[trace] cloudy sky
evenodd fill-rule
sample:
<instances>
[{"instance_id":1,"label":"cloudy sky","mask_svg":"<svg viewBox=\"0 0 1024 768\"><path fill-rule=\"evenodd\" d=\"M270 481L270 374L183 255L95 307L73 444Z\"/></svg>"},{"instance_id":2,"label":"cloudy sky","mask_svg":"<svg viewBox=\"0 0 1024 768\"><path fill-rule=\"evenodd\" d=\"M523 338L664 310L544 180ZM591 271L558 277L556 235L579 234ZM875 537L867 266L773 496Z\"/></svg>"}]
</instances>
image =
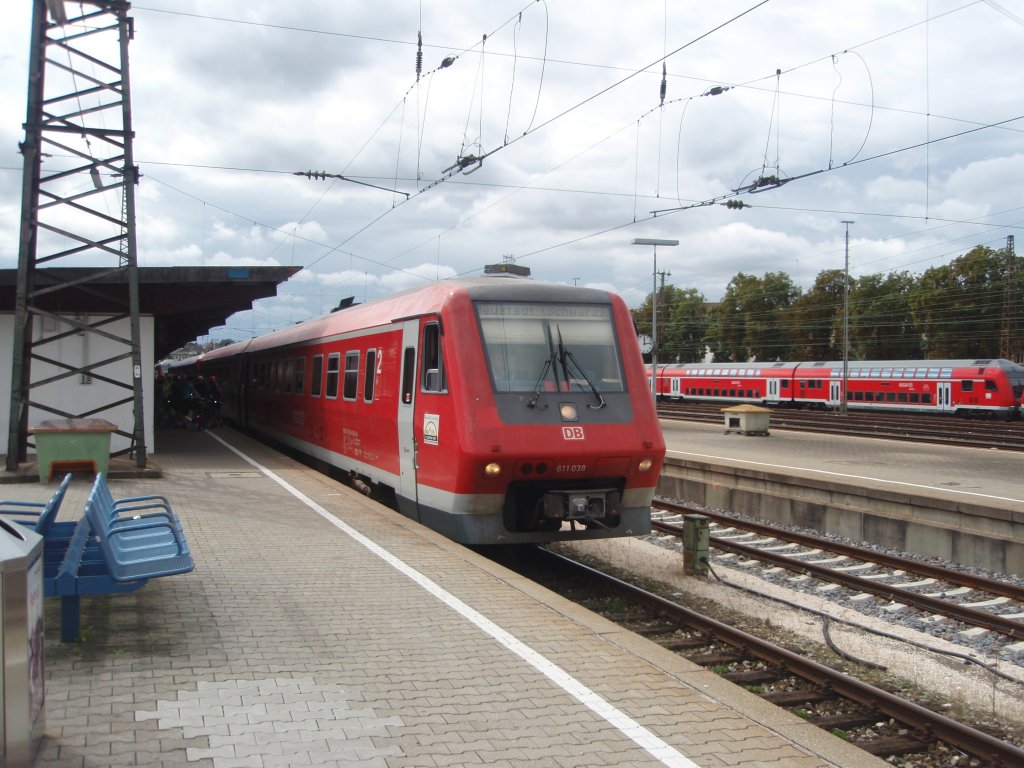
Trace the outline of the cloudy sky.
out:
<instances>
[{"instance_id":1,"label":"cloudy sky","mask_svg":"<svg viewBox=\"0 0 1024 768\"><path fill-rule=\"evenodd\" d=\"M143 175L137 194L139 265L293 265L305 268L273 298L211 330L212 338L240 338L322 313L348 295L360 302L432 280L479 273L484 265L512 257L542 280L610 288L637 306L652 288L652 248L630 245L633 238L678 238L679 247L657 249L666 282L718 300L735 273L786 272L806 290L822 269L843 268L845 219L850 225L850 271L853 276L945 264L979 244L1000 249L1024 221L1024 0L908 0L760 0L701 2L570 0L408 0L271 2L267 0L146 0L133 6L135 37L130 46L135 157ZM26 90L31 1L11 0L0 37L0 268L16 267ZM346 177L319 180L293 175L308 169ZM416 73L417 34L422 33L422 72ZM722 204L732 197L752 207L736 211Z\"/></svg>"}]
</instances>

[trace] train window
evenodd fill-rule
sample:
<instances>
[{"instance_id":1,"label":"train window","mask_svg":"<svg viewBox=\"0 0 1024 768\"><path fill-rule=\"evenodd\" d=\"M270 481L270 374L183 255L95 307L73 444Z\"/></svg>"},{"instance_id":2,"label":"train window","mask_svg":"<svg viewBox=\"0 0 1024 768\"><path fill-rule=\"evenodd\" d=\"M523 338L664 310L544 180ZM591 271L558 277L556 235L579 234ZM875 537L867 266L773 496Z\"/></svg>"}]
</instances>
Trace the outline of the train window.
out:
<instances>
[{"instance_id":1,"label":"train window","mask_svg":"<svg viewBox=\"0 0 1024 768\"><path fill-rule=\"evenodd\" d=\"M298 395L302 395L304 390L305 366L305 358L295 358L294 363L293 390L294 394Z\"/></svg>"},{"instance_id":2,"label":"train window","mask_svg":"<svg viewBox=\"0 0 1024 768\"><path fill-rule=\"evenodd\" d=\"M870 391L866 391L864 394L864 398L866 402L873 402L875 398L874 397L874 392Z\"/></svg>"},{"instance_id":3,"label":"train window","mask_svg":"<svg viewBox=\"0 0 1024 768\"><path fill-rule=\"evenodd\" d=\"M953 374L952 372L952 368L942 368L939 375L943 378L951 378Z\"/></svg>"},{"instance_id":4,"label":"train window","mask_svg":"<svg viewBox=\"0 0 1024 768\"><path fill-rule=\"evenodd\" d=\"M932 404L932 397L930 393L922 393L921 398L921 402L925 404Z\"/></svg>"},{"instance_id":5,"label":"train window","mask_svg":"<svg viewBox=\"0 0 1024 768\"><path fill-rule=\"evenodd\" d=\"M404 349L403 358L402 387L401 398L402 405L411 405L412 401L415 365L415 348L408 347Z\"/></svg>"},{"instance_id":6,"label":"train window","mask_svg":"<svg viewBox=\"0 0 1024 768\"><path fill-rule=\"evenodd\" d=\"M348 351L345 357L345 366L343 388L343 399L347 401L354 401L357 396L358 381L359 355L359 351Z\"/></svg>"},{"instance_id":7,"label":"train window","mask_svg":"<svg viewBox=\"0 0 1024 768\"><path fill-rule=\"evenodd\" d=\"M928 378L938 378L939 374L939 368L928 368Z\"/></svg>"},{"instance_id":8,"label":"train window","mask_svg":"<svg viewBox=\"0 0 1024 768\"><path fill-rule=\"evenodd\" d=\"M918 404L920 401L920 397L919 393L911 392L910 395L910 402L913 404Z\"/></svg>"},{"instance_id":9,"label":"train window","mask_svg":"<svg viewBox=\"0 0 1024 768\"><path fill-rule=\"evenodd\" d=\"M886 402L896 402L896 396L895 398L896 392L885 392Z\"/></svg>"},{"instance_id":10,"label":"train window","mask_svg":"<svg viewBox=\"0 0 1024 768\"><path fill-rule=\"evenodd\" d=\"M494 391L499 393L561 391L584 392L624 392L625 386L615 325L609 305L539 302L499 302L477 301L475 305Z\"/></svg>"},{"instance_id":11,"label":"train window","mask_svg":"<svg viewBox=\"0 0 1024 768\"><path fill-rule=\"evenodd\" d=\"M314 397L320 397L322 389L323 365L323 355L317 355L313 357L312 364L310 394Z\"/></svg>"},{"instance_id":12,"label":"train window","mask_svg":"<svg viewBox=\"0 0 1024 768\"><path fill-rule=\"evenodd\" d=\"M871 371L870 376L873 377L879 377L881 374L881 369L879 368L872 368Z\"/></svg>"},{"instance_id":13,"label":"train window","mask_svg":"<svg viewBox=\"0 0 1024 768\"><path fill-rule=\"evenodd\" d=\"M967 392L973 392L974 388L974 380L963 380L961 383L961 391L966 393Z\"/></svg>"},{"instance_id":14,"label":"train window","mask_svg":"<svg viewBox=\"0 0 1024 768\"><path fill-rule=\"evenodd\" d=\"M439 323L428 323L423 330L422 355L422 390L428 392L443 392L447 390L446 383L446 372L444 368L440 327Z\"/></svg>"},{"instance_id":15,"label":"train window","mask_svg":"<svg viewBox=\"0 0 1024 768\"><path fill-rule=\"evenodd\" d=\"M997 387L996 383L992 380L986 379L985 382L985 387L986 391L991 392L997 391Z\"/></svg>"},{"instance_id":16,"label":"train window","mask_svg":"<svg viewBox=\"0 0 1024 768\"><path fill-rule=\"evenodd\" d=\"M340 364L340 353L331 353L328 357L328 361L326 377L326 397L330 399L336 399L338 395Z\"/></svg>"},{"instance_id":17,"label":"train window","mask_svg":"<svg viewBox=\"0 0 1024 768\"><path fill-rule=\"evenodd\" d=\"M898 402L903 403L908 403L908 393L903 391L898 393Z\"/></svg>"},{"instance_id":18,"label":"train window","mask_svg":"<svg viewBox=\"0 0 1024 768\"><path fill-rule=\"evenodd\" d=\"M376 349L369 349L366 353L366 361L364 379L363 397L365 402L372 402L374 394L374 386L376 366L376 359L377 353Z\"/></svg>"},{"instance_id":19,"label":"train window","mask_svg":"<svg viewBox=\"0 0 1024 768\"><path fill-rule=\"evenodd\" d=\"M790 384L789 380L785 379L784 378L781 382L781 388L784 389L788 389L790 385Z\"/></svg>"},{"instance_id":20,"label":"train window","mask_svg":"<svg viewBox=\"0 0 1024 768\"><path fill-rule=\"evenodd\" d=\"M928 374L928 370L924 368L915 369L914 379L922 379L927 378Z\"/></svg>"},{"instance_id":21,"label":"train window","mask_svg":"<svg viewBox=\"0 0 1024 768\"><path fill-rule=\"evenodd\" d=\"M891 378L892 376L892 370L890 369L882 369L881 376L884 378Z\"/></svg>"},{"instance_id":22,"label":"train window","mask_svg":"<svg viewBox=\"0 0 1024 768\"><path fill-rule=\"evenodd\" d=\"M892 372L892 378L903 378L903 374L904 368L894 368Z\"/></svg>"},{"instance_id":23,"label":"train window","mask_svg":"<svg viewBox=\"0 0 1024 768\"><path fill-rule=\"evenodd\" d=\"M292 378L294 369L292 360L285 361L281 361L279 365L279 370L281 375L280 386L281 391L288 393L292 393Z\"/></svg>"},{"instance_id":24,"label":"train window","mask_svg":"<svg viewBox=\"0 0 1024 768\"><path fill-rule=\"evenodd\" d=\"M859 401L863 401L864 399L864 393L861 391L856 391L852 393L854 397L853 398L854 400Z\"/></svg>"}]
</instances>

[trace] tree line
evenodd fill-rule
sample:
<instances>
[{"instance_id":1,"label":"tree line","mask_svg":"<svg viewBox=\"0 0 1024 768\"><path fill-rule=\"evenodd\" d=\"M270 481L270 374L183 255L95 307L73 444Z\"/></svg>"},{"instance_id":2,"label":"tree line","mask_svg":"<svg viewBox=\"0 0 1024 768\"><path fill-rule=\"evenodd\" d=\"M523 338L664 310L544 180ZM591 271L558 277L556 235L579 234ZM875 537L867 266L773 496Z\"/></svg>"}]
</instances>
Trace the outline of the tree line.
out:
<instances>
[{"instance_id":1,"label":"tree line","mask_svg":"<svg viewBox=\"0 0 1024 768\"><path fill-rule=\"evenodd\" d=\"M1003 357L1019 361L1024 357L1020 333L1022 314L1019 297L1024 296L1024 272L1010 245L999 251L981 245L943 266L931 267L917 277L908 272L879 273L849 279L848 295L844 297L844 270L826 270L818 274L813 287L804 293L784 272L768 272L759 277L741 272L732 278L720 303L708 303L700 291L669 286L659 287L656 350L659 363L699 362L710 352L716 362L824 360L843 360L844 327L848 327L848 358L852 360L943 359ZM651 335L653 294L649 294L644 303L632 312L637 333Z\"/></svg>"}]
</instances>

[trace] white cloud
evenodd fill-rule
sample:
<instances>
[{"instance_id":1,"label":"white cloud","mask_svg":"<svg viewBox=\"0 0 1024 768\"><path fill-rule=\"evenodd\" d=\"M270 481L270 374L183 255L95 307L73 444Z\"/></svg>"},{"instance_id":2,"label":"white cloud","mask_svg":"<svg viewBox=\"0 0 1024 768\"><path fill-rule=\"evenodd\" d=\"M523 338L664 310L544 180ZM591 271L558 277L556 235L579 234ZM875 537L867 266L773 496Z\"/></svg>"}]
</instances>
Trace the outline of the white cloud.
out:
<instances>
[{"instance_id":1,"label":"white cloud","mask_svg":"<svg viewBox=\"0 0 1024 768\"><path fill-rule=\"evenodd\" d=\"M140 264L281 264L305 267L266 307L286 307L278 323L334 305L343 293L361 301L433 280L473 273L511 253L542 279L613 288L635 306L652 288L650 255L628 244L632 237L677 237L682 245L658 255L669 282L717 299L735 273L786 272L803 287L843 260L843 220L854 220L852 262L857 270L922 269L1015 231L1018 205L1024 169L1019 123L989 130L981 127L1019 115L1022 75L1016 61L1021 29L988 4L933 0L926 7L873 0L771 3L752 11L740 0L685 6L645 0L623 8L604 0L530 4L508 0L414 4L382 0L371 5L314 0L296 6L267 0L222 0L212 12L207 2L156 0L133 9L136 33L130 47L135 157L144 175L136 194ZM11 5L0 38L0 262L16 264L27 68L30 3ZM738 194L751 208L736 212L718 206L743 184L771 175L795 179L775 190ZM469 154L489 153L477 171L437 183L448 167ZM417 84L414 68L416 31L424 32L423 73ZM681 49L668 58L665 104L660 104L661 55ZM309 169L348 177L310 179L292 174ZM65 221L95 235L103 228L68 217ZM649 220L652 210L691 207ZM45 162L50 171L68 162L54 155ZM452 67L436 69L446 55L456 58ZM714 86L729 87L719 95L701 96Z\"/></svg>"}]
</instances>

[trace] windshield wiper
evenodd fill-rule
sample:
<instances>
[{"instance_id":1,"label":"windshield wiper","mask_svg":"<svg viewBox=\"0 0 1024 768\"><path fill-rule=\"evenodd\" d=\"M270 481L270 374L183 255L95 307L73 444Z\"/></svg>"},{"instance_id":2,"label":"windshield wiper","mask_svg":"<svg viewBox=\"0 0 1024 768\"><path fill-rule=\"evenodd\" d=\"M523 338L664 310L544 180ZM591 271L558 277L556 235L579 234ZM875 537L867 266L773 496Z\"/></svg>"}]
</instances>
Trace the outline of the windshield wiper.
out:
<instances>
[{"instance_id":1,"label":"windshield wiper","mask_svg":"<svg viewBox=\"0 0 1024 768\"><path fill-rule=\"evenodd\" d=\"M568 389L569 381L569 363L571 362L575 369L586 382L597 401L596 405L592 404L588 405L589 408L597 410L608 405L590 377L576 359L572 352L566 348L563 342L559 326L558 331L558 343L559 359L561 363L565 381Z\"/></svg>"},{"instance_id":2,"label":"windshield wiper","mask_svg":"<svg viewBox=\"0 0 1024 768\"><path fill-rule=\"evenodd\" d=\"M556 357L556 353L550 331L550 327L547 330L547 337L549 348L549 355L545 361L534 388L532 396L527 403L527 407L532 408L537 407L537 403L541 392L542 385L549 372L554 368ZM544 405L539 409L542 410L548 406ZM557 372L555 376L557 382Z\"/></svg>"}]
</instances>

